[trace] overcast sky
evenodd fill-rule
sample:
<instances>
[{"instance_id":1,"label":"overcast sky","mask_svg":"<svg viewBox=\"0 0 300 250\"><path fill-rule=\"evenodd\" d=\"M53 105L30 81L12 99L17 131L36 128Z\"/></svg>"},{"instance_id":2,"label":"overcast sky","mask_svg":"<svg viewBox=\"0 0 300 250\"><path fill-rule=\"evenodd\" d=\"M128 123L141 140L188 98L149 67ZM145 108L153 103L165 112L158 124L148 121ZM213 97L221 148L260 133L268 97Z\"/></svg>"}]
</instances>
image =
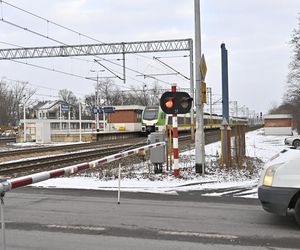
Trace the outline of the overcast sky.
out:
<instances>
[{"instance_id":1,"label":"overcast sky","mask_svg":"<svg viewBox=\"0 0 300 250\"><path fill-rule=\"evenodd\" d=\"M201 0L202 51L205 55L208 70L206 78L207 86L212 88L214 102L221 99L221 57L220 44L224 42L228 51L229 67L229 93L230 101L237 101L239 107L246 106L251 110L266 112L275 104L280 104L286 85L287 73L292 51L289 44L293 28L297 28L300 9L300 0ZM115 42L186 38L194 38L194 0L50 0L7 0L7 2L96 39L103 42ZM58 45L58 43L26 31L22 28L30 29L66 44L82 44L95 42L77 34L67 31L41 19L29 15L2 2L1 7L1 18L21 27L19 28L0 21L0 48L14 47L3 42L25 47L36 46ZM0 61L0 77L29 82L31 87L37 89L38 98L46 100L52 95L57 95L57 90L65 88L71 90L78 96L83 96L92 92L94 88L94 82L49 71L30 66L8 61ZM151 58L155 56L161 56L163 61L185 75L189 77L189 59L183 56L189 53L183 53L130 55L126 56L126 63L128 67L144 74L162 74L171 72L156 61ZM101 66L94 63L92 57L84 57L84 61L67 58L51 59L33 59L21 61L86 77L95 77L96 73L90 70L104 70ZM123 89L128 89L131 85L141 87L144 83L148 86L153 83L154 79L145 79L134 72L127 70L127 82L125 86L121 80L115 79L115 83ZM166 82L171 83L176 82L179 87L189 88L189 81L177 76L160 76L157 83L166 88L171 88ZM121 75L123 68L105 61L105 66L109 67ZM106 58L121 65L120 56L111 56ZM99 76L113 76L108 72L99 72ZM220 104L216 104L215 109L220 108Z\"/></svg>"}]
</instances>

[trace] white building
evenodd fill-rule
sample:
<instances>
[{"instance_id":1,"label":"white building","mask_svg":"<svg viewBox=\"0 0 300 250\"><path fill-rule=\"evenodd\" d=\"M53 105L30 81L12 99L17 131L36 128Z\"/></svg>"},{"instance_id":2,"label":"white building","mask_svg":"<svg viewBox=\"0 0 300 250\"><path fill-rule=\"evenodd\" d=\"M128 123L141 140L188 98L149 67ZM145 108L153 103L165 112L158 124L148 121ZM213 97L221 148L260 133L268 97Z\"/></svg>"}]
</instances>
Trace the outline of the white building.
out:
<instances>
[{"instance_id":1,"label":"white building","mask_svg":"<svg viewBox=\"0 0 300 250\"><path fill-rule=\"evenodd\" d=\"M264 118L264 131L265 135L292 135L293 122L292 115L288 114L271 114L269 115L265 115Z\"/></svg>"}]
</instances>

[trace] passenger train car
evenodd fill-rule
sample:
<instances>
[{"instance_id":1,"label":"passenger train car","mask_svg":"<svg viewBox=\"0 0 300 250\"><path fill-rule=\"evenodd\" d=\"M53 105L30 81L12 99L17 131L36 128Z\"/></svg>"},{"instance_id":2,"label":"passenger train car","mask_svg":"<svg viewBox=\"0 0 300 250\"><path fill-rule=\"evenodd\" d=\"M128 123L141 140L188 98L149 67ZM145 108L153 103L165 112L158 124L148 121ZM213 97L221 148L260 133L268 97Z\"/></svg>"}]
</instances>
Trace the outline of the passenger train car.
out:
<instances>
[{"instance_id":1,"label":"passenger train car","mask_svg":"<svg viewBox=\"0 0 300 250\"><path fill-rule=\"evenodd\" d=\"M165 129L166 125L172 125L172 115L166 114L163 112L159 106L149 106L145 108L142 117L142 132L150 133L153 132L161 131ZM204 113L204 129L213 129L220 128L222 123L222 116L216 114L212 114ZM177 114L178 120L178 131L186 131L190 130L191 119L190 118L190 113L185 114ZM239 124L248 125L248 118L244 118L234 117L230 119L230 124Z\"/></svg>"}]
</instances>

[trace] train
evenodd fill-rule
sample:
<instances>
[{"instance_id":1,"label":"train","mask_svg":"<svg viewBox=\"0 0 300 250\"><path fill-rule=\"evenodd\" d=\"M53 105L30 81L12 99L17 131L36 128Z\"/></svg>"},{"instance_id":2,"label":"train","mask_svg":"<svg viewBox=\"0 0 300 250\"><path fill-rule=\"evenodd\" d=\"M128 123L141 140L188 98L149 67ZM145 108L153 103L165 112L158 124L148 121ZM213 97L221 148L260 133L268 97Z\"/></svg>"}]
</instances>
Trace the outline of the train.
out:
<instances>
[{"instance_id":1,"label":"train","mask_svg":"<svg viewBox=\"0 0 300 250\"><path fill-rule=\"evenodd\" d=\"M142 116L142 133L148 133L161 131L165 129L167 125L172 125L172 115L164 113L159 106L149 106L144 109ZM204 113L204 129L208 130L209 129L216 129L221 127L223 119L221 115L215 114ZM177 114L178 120L178 131L190 131L191 117L190 113L185 114ZM229 123L231 124L248 125L248 119L244 117L231 117Z\"/></svg>"}]
</instances>

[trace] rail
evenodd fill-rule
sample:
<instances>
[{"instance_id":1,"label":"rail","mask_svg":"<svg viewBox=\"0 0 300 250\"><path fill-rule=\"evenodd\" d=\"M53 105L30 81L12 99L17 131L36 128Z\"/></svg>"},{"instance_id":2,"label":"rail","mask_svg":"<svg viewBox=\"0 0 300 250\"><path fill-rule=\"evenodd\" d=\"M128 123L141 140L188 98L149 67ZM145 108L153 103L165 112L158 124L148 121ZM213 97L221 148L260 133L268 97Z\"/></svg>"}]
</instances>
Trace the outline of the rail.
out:
<instances>
[{"instance_id":1,"label":"rail","mask_svg":"<svg viewBox=\"0 0 300 250\"><path fill-rule=\"evenodd\" d=\"M100 159L71 166L57 169L49 171L46 171L34 174L12 179L6 180L2 180L0 183L0 193L2 196L7 192L13 189L25 186L32 184L61 176L69 176L73 174L77 173L83 170L91 169L107 163L111 162L136 154L143 152L152 148L163 146L165 143L163 142L151 144L134 149L129 150L104 157Z\"/></svg>"},{"instance_id":2,"label":"rail","mask_svg":"<svg viewBox=\"0 0 300 250\"><path fill-rule=\"evenodd\" d=\"M4 151L0 151L0 161L1 163L1 158L13 155L23 155L35 153L41 153L57 151L62 150L66 151L71 150L79 149L81 150L93 148L101 146L101 147L105 146L109 145L108 146L112 145L112 143L119 141L117 140L104 140L102 141L86 142L70 144L55 145L51 145L47 146L48 145L42 145L38 147L32 147L17 149L13 149ZM128 138L126 141L134 140L136 140L133 138Z\"/></svg>"}]
</instances>

